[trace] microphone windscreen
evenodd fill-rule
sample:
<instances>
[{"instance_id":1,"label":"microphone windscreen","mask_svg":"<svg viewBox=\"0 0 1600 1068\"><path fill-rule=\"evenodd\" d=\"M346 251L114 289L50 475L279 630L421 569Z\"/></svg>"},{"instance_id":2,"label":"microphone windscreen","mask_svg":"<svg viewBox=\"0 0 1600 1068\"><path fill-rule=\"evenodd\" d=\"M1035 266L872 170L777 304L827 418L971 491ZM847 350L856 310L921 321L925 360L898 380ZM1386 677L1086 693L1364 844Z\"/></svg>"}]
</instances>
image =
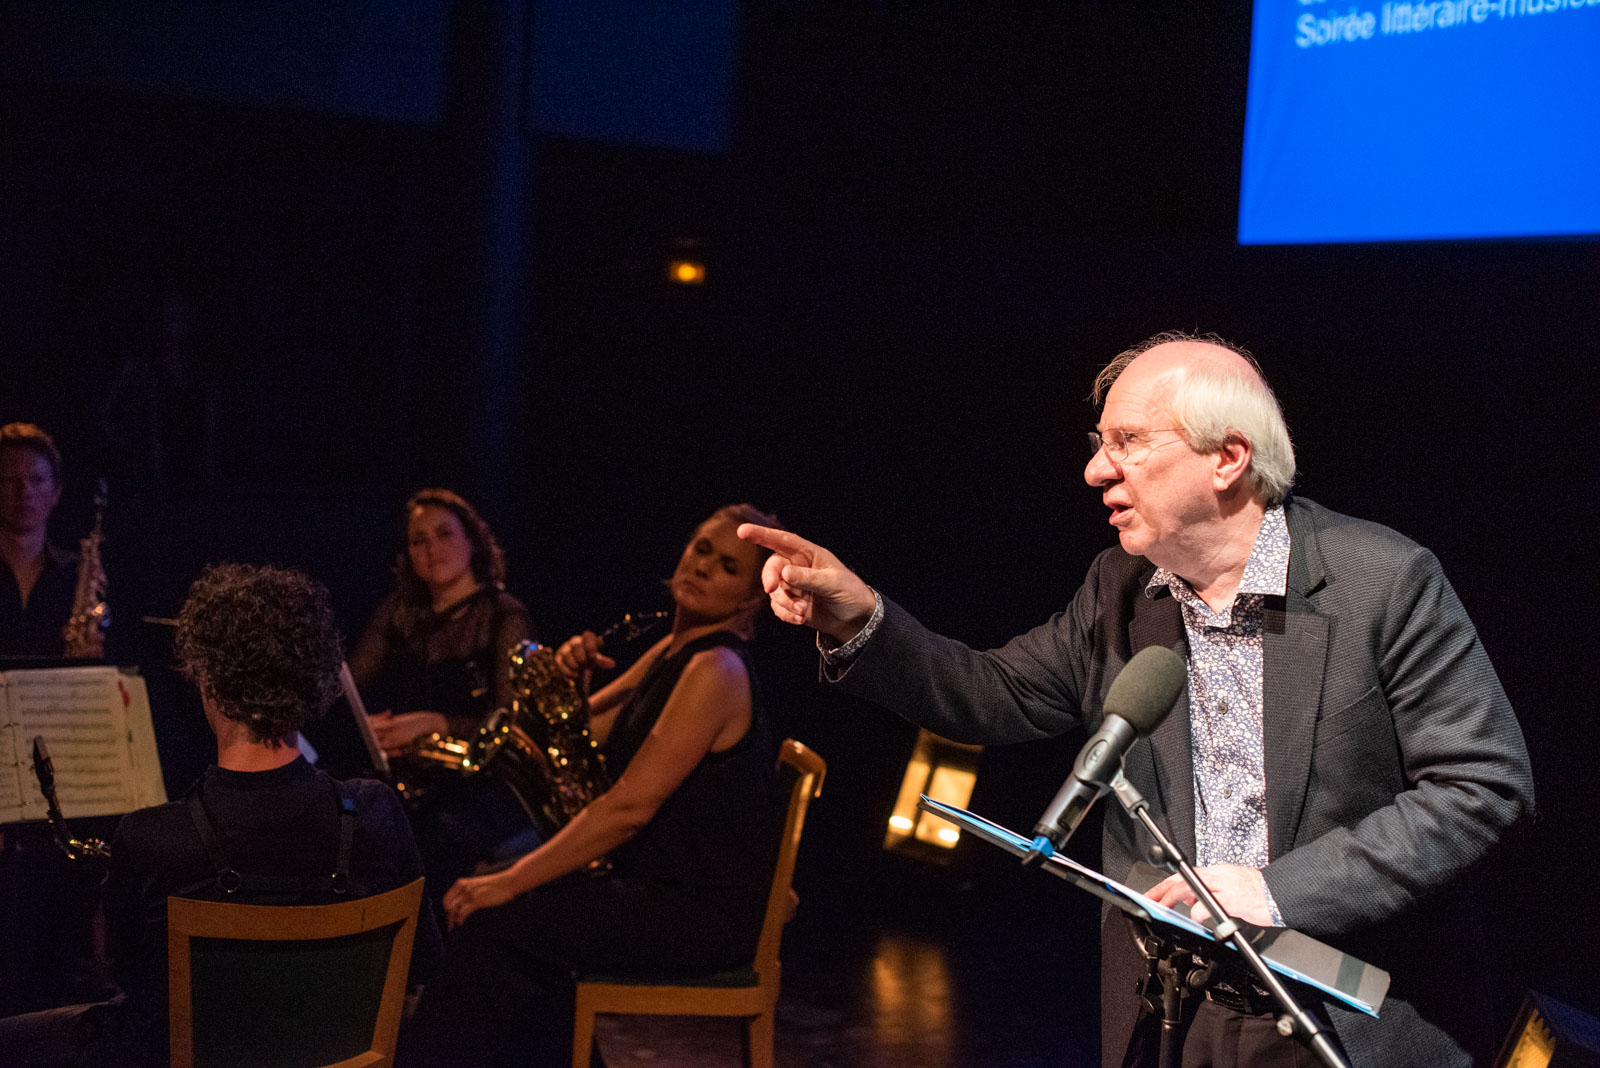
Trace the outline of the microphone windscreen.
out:
<instances>
[{"instance_id":1,"label":"microphone windscreen","mask_svg":"<svg viewBox=\"0 0 1600 1068\"><path fill-rule=\"evenodd\" d=\"M1165 646L1151 646L1142 650L1131 659L1113 681L1106 696L1103 710L1106 715L1117 715L1128 721L1142 737L1153 731L1170 710L1186 682L1186 667L1184 658Z\"/></svg>"}]
</instances>

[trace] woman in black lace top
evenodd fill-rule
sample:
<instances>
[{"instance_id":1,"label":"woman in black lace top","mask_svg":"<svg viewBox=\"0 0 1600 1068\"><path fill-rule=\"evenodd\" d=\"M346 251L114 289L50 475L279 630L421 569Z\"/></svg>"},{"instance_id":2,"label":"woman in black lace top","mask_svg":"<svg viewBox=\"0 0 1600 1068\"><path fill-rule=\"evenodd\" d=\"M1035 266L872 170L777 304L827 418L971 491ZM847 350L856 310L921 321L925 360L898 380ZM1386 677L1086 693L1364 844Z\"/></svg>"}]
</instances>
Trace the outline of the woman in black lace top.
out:
<instances>
[{"instance_id":1,"label":"woman in black lace top","mask_svg":"<svg viewBox=\"0 0 1600 1068\"><path fill-rule=\"evenodd\" d=\"M406 543L396 563L397 589L379 606L350 658L351 672L369 708L381 710L369 718L379 744L391 754L401 751L410 741L434 732L469 738L488 712L511 703L508 650L528 637L529 627L525 606L503 590L504 556L487 525L464 499L447 489L426 489L415 495L406 505Z\"/></svg>"},{"instance_id":2,"label":"woman in black lace top","mask_svg":"<svg viewBox=\"0 0 1600 1068\"><path fill-rule=\"evenodd\" d=\"M351 673L369 708L380 710L368 717L377 743L392 756L402 754L410 742L435 732L469 740L490 711L511 704L509 650L530 636L524 605L503 590L504 557L488 526L465 499L446 489L425 489L406 504L406 540L396 562L397 588L378 608L350 658ZM428 899L436 904L450 884L482 862L512 858L536 845L540 834L504 783L486 776L464 780L430 764L426 800L407 808L425 863Z\"/></svg>"}]
</instances>

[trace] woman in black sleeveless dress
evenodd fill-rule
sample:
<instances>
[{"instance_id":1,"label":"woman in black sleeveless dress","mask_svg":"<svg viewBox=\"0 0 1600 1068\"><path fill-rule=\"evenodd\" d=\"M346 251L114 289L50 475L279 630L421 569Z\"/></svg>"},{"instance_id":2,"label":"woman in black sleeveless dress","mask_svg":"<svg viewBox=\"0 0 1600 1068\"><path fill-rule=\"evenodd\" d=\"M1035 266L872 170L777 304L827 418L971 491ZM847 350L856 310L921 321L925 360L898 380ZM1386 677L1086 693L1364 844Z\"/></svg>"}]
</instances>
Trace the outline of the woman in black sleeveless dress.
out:
<instances>
[{"instance_id":1,"label":"woman in black sleeveless dress","mask_svg":"<svg viewBox=\"0 0 1600 1068\"><path fill-rule=\"evenodd\" d=\"M591 729L603 744L616 783L551 839L501 873L459 880L444 898L452 932L443 977L429 987L402 1044L402 1063L414 1065L493 1065L514 1051L517 1064L569 1064L574 972L671 977L747 964L754 952L776 853L780 812L774 793L775 742L770 737L744 651L764 597L759 575L766 552L734 535L739 522L772 522L747 504L720 509L695 531L670 581L675 607L673 631L591 699ZM556 654L562 669L583 682L594 668L613 667L592 633L565 641ZM609 854L613 865L606 875L583 874L589 862Z\"/></svg>"}]
</instances>

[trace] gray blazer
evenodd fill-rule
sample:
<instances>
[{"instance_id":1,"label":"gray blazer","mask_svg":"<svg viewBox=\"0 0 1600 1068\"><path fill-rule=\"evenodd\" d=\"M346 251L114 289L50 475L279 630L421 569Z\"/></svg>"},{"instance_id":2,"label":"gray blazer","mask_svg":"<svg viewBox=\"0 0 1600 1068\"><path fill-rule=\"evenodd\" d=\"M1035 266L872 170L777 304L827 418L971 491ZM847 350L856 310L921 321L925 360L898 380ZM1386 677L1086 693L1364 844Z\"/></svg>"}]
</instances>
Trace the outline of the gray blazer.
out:
<instances>
[{"instance_id":1,"label":"gray blazer","mask_svg":"<svg viewBox=\"0 0 1600 1068\"><path fill-rule=\"evenodd\" d=\"M1354 1065L1468 1064L1472 1055L1487 1057L1499 1030L1488 1012L1484 956L1467 874L1533 807L1532 779L1521 731L1474 628L1432 554L1389 528L1337 514L1297 496L1285 506L1292 545L1286 597L1268 599L1264 653L1264 743L1270 858L1264 876L1287 924L1389 970L1394 978L1379 1021L1323 1001L1301 987L1309 1005L1330 1023ZM1095 729L1110 682L1133 654L1153 644L1188 652L1179 605L1166 590L1145 596L1154 566L1115 547L1099 555L1068 609L999 649L981 653L930 632L886 598L884 619L838 685L947 737L966 742L1009 743L1058 735L1078 724ZM1194 790L1187 691L1151 738L1130 753L1124 772L1150 801L1166 832L1194 856ZM1120 914L1107 912L1102 944L1103 1063L1121 1064L1139 1013L1134 983L1144 971ZM1147 835L1110 804L1104 823L1103 870L1120 878L1148 848Z\"/></svg>"}]
</instances>

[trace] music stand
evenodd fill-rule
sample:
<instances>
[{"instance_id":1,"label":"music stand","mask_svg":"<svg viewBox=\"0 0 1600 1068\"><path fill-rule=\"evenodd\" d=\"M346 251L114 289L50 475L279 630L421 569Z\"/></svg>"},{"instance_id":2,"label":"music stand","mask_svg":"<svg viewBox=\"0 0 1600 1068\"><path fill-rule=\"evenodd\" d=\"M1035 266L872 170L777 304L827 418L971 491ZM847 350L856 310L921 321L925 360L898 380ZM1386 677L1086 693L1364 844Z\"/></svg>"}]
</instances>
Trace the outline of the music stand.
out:
<instances>
[{"instance_id":1,"label":"music stand","mask_svg":"<svg viewBox=\"0 0 1600 1068\"><path fill-rule=\"evenodd\" d=\"M391 772L388 756L377 743L368 719L364 704L347 663L341 662L339 673L340 685L353 716L356 726L374 770L386 779L390 776Z\"/></svg>"},{"instance_id":2,"label":"music stand","mask_svg":"<svg viewBox=\"0 0 1600 1068\"><path fill-rule=\"evenodd\" d=\"M1307 985L1375 1019L1391 980L1387 972L1289 928L1262 928L1234 920L1271 971ZM1224 960L1223 947L1239 958L1237 951L1216 935L1214 918L1202 925L1189 916L1187 906L1177 910L1159 904L1144 894L1058 853L1050 853L1039 866L1121 910L1134 922L1166 941L1212 961ZM918 808L950 821L961 829L1020 858L1037 854L1035 841L966 810L922 796Z\"/></svg>"}]
</instances>

